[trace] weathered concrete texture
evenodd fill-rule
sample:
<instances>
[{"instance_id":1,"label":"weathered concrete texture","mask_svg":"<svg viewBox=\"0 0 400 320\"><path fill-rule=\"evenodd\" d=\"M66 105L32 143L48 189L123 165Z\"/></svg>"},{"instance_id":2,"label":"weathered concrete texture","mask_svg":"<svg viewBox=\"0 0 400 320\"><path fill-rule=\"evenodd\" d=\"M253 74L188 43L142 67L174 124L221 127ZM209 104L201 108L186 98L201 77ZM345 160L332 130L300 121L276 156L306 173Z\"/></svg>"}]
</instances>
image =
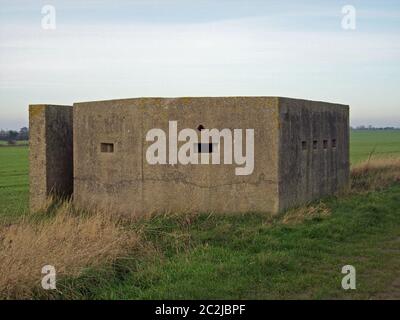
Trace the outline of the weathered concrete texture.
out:
<instances>
[{"instance_id":1,"label":"weathered concrete texture","mask_svg":"<svg viewBox=\"0 0 400 320\"><path fill-rule=\"evenodd\" d=\"M80 103L74 104L74 202L81 206L93 206L108 207L117 212L129 215L141 215L153 212L180 211L224 212L275 211L279 210L278 195L278 156L279 118L277 98L253 97L231 97L229 98L183 98L169 99L149 98ZM255 159L254 172L247 176L235 176L236 164L199 165L151 165L147 163L145 152L150 143L145 140L146 133L152 128L160 128L168 133L168 123L172 120L178 121L178 129L190 128L195 129L201 124L206 128L224 129L255 128ZM101 143L114 143L114 153L101 152Z\"/></svg>"},{"instance_id":2,"label":"weathered concrete texture","mask_svg":"<svg viewBox=\"0 0 400 320\"><path fill-rule=\"evenodd\" d=\"M61 195L70 195L74 189L74 204L84 208L101 207L123 215L138 216L155 212L165 212L190 211L231 213L238 212L267 212L274 213L347 188L349 181L349 106L330 103L273 97L220 97L216 98L150 98L78 103L73 106L30 105L30 179L31 209L37 211L51 192ZM168 133L169 121L177 121L179 131L186 128L197 129L201 127L208 129L254 129L254 171L249 175L235 175L236 164L152 164L147 163L146 150L153 142L146 141L146 135L151 129L158 128ZM225 142L222 138L217 148L223 151ZM178 148L185 143L179 141Z\"/></svg>"},{"instance_id":3,"label":"weathered concrete texture","mask_svg":"<svg viewBox=\"0 0 400 320\"><path fill-rule=\"evenodd\" d=\"M74 104L74 201L78 206L110 208L114 212L129 215L142 215L147 213L168 211L239 212L257 211L274 213L347 187L349 174L349 129L348 106L302 100L272 97L223 97L217 98L148 98L79 103ZM178 130L185 128L197 129L199 125L212 129L244 129L251 128L255 130L255 157L254 172L247 176L237 176L234 172L235 164L229 165L151 165L147 163L145 153L150 143L144 139L150 129L159 128L168 133L168 123L173 120L178 122ZM108 144L113 144L113 152L103 152L111 148Z\"/></svg>"},{"instance_id":4,"label":"weathered concrete texture","mask_svg":"<svg viewBox=\"0 0 400 320\"><path fill-rule=\"evenodd\" d=\"M349 185L349 106L321 102L284 98L279 98L279 117L280 121L279 146L279 209L283 210L346 189Z\"/></svg>"},{"instance_id":5,"label":"weathered concrete texture","mask_svg":"<svg viewBox=\"0 0 400 320\"><path fill-rule=\"evenodd\" d=\"M73 128L72 121L72 106L42 105L29 105L29 112L30 140L30 153L29 157L30 167L30 207L31 211L36 211L42 208L48 195L53 194L60 196L71 196L73 189L73 147L72 132Z\"/></svg>"}]
</instances>

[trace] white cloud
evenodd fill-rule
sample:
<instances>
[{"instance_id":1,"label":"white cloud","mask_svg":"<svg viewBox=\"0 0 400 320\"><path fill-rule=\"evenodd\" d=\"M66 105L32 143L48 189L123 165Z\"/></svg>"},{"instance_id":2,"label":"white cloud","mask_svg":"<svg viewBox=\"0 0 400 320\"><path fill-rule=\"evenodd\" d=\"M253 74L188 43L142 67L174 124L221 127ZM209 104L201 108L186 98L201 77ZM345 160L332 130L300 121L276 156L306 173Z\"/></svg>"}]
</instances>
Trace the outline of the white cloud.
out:
<instances>
[{"instance_id":1,"label":"white cloud","mask_svg":"<svg viewBox=\"0 0 400 320\"><path fill-rule=\"evenodd\" d=\"M368 92L376 82L373 78L363 80L363 68L376 65L396 63L400 60L400 35L395 33L391 34L348 32L338 28L338 32L298 31L278 31L268 19L259 17L194 24L149 24L141 23L126 25L58 25L55 31L40 30L40 25L0 25L0 98L9 102L19 112L24 112L28 103L50 102L67 103L83 100L138 96L235 95L283 95L354 103L355 114L365 114L364 106L374 98L363 98L345 87L360 80ZM0 105L0 113L10 112Z\"/></svg>"}]
</instances>

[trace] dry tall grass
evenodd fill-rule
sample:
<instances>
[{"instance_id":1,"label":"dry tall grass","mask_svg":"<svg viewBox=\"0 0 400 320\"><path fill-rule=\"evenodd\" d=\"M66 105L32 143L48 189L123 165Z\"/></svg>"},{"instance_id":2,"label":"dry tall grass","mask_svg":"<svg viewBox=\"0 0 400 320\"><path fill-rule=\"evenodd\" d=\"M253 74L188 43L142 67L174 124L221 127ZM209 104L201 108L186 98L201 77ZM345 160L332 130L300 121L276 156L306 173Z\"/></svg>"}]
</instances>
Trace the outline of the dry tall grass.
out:
<instances>
[{"instance_id":1,"label":"dry tall grass","mask_svg":"<svg viewBox=\"0 0 400 320\"><path fill-rule=\"evenodd\" d=\"M69 202L65 202L48 216L43 216L39 219L26 218L15 224L7 226L0 226L0 298L31 298L34 291L40 289L42 276L41 272L43 265L51 265L56 268L57 278L65 276L77 276L85 267L94 267L111 263L131 249L139 244L139 235L131 230L126 230L120 222L105 212L98 211L93 214L80 215L74 212L72 206Z\"/></svg>"},{"instance_id":2,"label":"dry tall grass","mask_svg":"<svg viewBox=\"0 0 400 320\"><path fill-rule=\"evenodd\" d=\"M133 249L144 244L139 238L138 232L124 227L125 223L111 214L111 209L104 211L93 209L91 214L75 212L70 202L65 202L58 207L54 205L54 201L50 198L41 213L23 219L19 222L12 225L0 225L0 298L32 298L34 292L41 289L42 269L43 265L53 265L56 269L58 279L65 276L78 276L86 267L97 267L109 265L118 258L124 256ZM378 190L400 181L400 159L373 159L352 167L351 173L352 181L351 192L360 192ZM318 203L290 210L281 217L281 223L293 224L300 223L308 219L328 217L331 213L330 208L322 201ZM196 215L185 215L184 224L191 224L191 220L195 219ZM178 242L183 243L180 236Z\"/></svg>"},{"instance_id":3,"label":"dry tall grass","mask_svg":"<svg viewBox=\"0 0 400 320\"><path fill-rule=\"evenodd\" d=\"M330 208L322 201L317 204L305 206L300 207L289 210L282 216L280 222L284 224L297 224L302 223L307 220L318 218L325 218L330 216L331 212Z\"/></svg>"},{"instance_id":4,"label":"dry tall grass","mask_svg":"<svg viewBox=\"0 0 400 320\"><path fill-rule=\"evenodd\" d=\"M367 160L352 167L351 172L351 188L353 192L358 192L379 190L387 187L396 182L400 182L400 158L379 158L371 160Z\"/></svg>"}]
</instances>

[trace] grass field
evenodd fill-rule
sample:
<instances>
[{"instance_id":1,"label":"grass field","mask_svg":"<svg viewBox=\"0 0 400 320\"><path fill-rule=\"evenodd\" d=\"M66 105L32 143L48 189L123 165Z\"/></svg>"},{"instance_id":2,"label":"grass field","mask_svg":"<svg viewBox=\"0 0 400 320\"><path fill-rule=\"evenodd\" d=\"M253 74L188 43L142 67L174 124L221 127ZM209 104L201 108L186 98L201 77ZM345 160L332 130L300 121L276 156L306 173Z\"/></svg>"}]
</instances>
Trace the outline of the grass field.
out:
<instances>
[{"instance_id":1,"label":"grass field","mask_svg":"<svg viewBox=\"0 0 400 320\"><path fill-rule=\"evenodd\" d=\"M105 261L103 265L90 263L77 274L66 274L58 279L58 291L50 293L52 298L108 298L112 299L169 298L173 299L218 298L258 299L291 298L309 299L334 298L400 298L400 291L397 285L400 281L400 186L398 182L383 183L378 180L385 176L400 179L399 167L396 172L392 167L380 168L375 175L357 176L357 191L338 197L331 197L276 217L256 213L236 216L202 214L189 216L183 215L160 216L131 223L125 222L108 230L102 229L105 221L96 222L96 228L63 218L51 226L60 237L47 243L43 239L45 235L30 229L26 222L19 230L31 236L20 242L20 246L32 245L22 254L27 264L35 254L35 245L54 248L76 253L80 262L82 251L89 257L95 250L91 247L83 247L84 241L94 241L99 248L113 242L112 252L114 259ZM28 199L28 151L26 147L0 147L0 216L4 222L0 225L18 224L21 216L31 217L27 215ZM390 156L395 157L400 155L400 131L383 132L353 131L351 135L351 162L357 163L368 158L373 149L373 157ZM357 290L344 291L341 287L341 267L347 264L355 266L357 271ZM141 240L140 245L136 245L121 255L118 243L105 235L113 234L118 237L119 232L128 238L130 233ZM0 297L49 297L47 292L40 290L24 293L2 291L0 278ZM19 255L11 249L0 252L0 260L5 261L6 257ZM44 215L36 219L43 222L42 231L56 213L50 216ZM69 237L73 237L76 248L67 246ZM15 236L16 230L7 231L7 236ZM62 228L66 225L70 226L69 233ZM103 251L96 251L99 257L103 257ZM3 266L4 270L11 270L12 266Z\"/></svg>"},{"instance_id":2,"label":"grass field","mask_svg":"<svg viewBox=\"0 0 400 320\"><path fill-rule=\"evenodd\" d=\"M341 200L331 199L322 205L329 211L329 218L317 214L302 223L285 223L283 219L271 220L260 214L226 217L200 215L187 222L184 217L160 217L146 223L146 238L158 246L156 255L139 259L126 260L116 269L106 269L93 281L93 272L88 272L77 279L65 283L66 288L74 282L73 290L64 290L64 298L123 299L297 299L369 298L382 292L386 293L393 280L399 278L400 246L400 185L385 191ZM341 288L341 267L349 264L355 266L358 272L358 290L346 292Z\"/></svg>"},{"instance_id":3,"label":"grass field","mask_svg":"<svg viewBox=\"0 0 400 320\"><path fill-rule=\"evenodd\" d=\"M379 157L383 157L400 156L400 130L375 131L361 130L352 130L350 135L351 139L351 162L355 163L359 162L368 158L372 152L374 158Z\"/></svg>"},{"instance_id":4,"label":"grass field","mask_svg":"<svg viewBox=\"0 0 400 320\"><path fill-rule=\"evenodd\" d=\"M28 147L0 147L0 219L7 219L11 217L17 217L26 212L28 207Z\"/></svg>"}]
</instances>

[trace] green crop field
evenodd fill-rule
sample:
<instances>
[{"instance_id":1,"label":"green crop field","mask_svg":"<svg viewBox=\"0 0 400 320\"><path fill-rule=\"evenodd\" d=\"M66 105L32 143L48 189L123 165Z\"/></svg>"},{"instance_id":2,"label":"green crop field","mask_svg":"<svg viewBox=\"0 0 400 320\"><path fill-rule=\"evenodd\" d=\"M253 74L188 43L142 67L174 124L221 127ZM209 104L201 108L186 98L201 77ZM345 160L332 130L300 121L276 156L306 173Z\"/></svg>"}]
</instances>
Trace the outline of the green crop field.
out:
<instances>
[{"instance_id":1,"label":"green crop field","mask_svg":"<svg viewBox=\"0 0 400 320\"><path fill-rule=\"evenodd\" d=\"M108 298L112 299L163 298L179 299L184 298L260 299L271 298L400 298L400 291L395 283L400 283L400 253L399 249L400 229L400 186L398 182L378 190L324 199L309 206L312 216L299 223L287 223L282 216L273 219L265 215L253 213L241 216L213 215L204 214L188 218L177 215L156 217L145 221L139 221L132 229L140 231L148 243L145 247L151 249L149 254L134 252L130 256L119 260L112 267L87 269L77 278L63 278L59 280L62 293L58 292L56 297L67 298ZM28 211L28 147L0 147L0 226L16 223ZM400 131L351 131L351 162L355 164L370 157L400 157ZM341 267L347 263L357 267L357 290L344 291L341 287Z\"/></svg>"},{"instance_id":2,"label":"green crop field","mask_svg":"<svg viewBox=\"0 0 400 320\"><path fill-rule=\"evenodd\" d=\"M375 131L361 130L351 130L351 163L357 163L368 158L371 153L373 158L382 157L400 156L400 130Z\"/></svg>"},{"instance_id":3,"label":"green crop field","mask_svg":"<svg viewBox=\"0 0 400 320\"><path fill-rule=\"evenodd\" d=\"M0 147L0 218L5 218L16 217L27 211L28 205L28 147L16 146L14 147Z\"/></svg>"}]
</instances>

